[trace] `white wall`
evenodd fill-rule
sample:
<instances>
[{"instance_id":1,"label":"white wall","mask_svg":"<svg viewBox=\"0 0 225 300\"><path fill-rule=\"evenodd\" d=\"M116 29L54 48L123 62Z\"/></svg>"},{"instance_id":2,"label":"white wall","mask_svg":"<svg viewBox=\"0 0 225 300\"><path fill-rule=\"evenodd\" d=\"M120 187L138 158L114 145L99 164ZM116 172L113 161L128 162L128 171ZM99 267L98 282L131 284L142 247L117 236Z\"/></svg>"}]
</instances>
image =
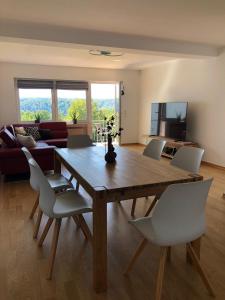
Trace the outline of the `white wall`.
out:
<instances>
[{"instance_id":1,"label":"white wall","mask_svg":"<svg viewBox=\"0 0 225 300\"><path fill-rule=\"evenodd\" d=\"M121 141L123 143L134 143L138 141L138 103L140 96L139 94L140 90L140 72L131 70L119 70L99 69L64 67L50 66L32 65L9 63L0 63L0 125L18 122L18 112L14 82L14 78L26 78L49 79L81 80L96 81L123 81L125 88L125 94L121 100L121 110L122 126L124 129Z\"/></svg>"},{"instance_id":2,"label":"white wall","mask_svg":"<svg viewBox=\"0 0 225 300\"><path fill-rule=\"evenodd\" d=\"M150 124L150 112L151 102L156 101L177 101L181 100L189 102L188 115L188 139L199 143L205 150L204 160L220 165L225 166L225 52L216 58L178 60L156 65L141 72L141 89L140 112L139 135L139 142L144 143L143 134L149 134Z\"/></svg>"}]
</instances>

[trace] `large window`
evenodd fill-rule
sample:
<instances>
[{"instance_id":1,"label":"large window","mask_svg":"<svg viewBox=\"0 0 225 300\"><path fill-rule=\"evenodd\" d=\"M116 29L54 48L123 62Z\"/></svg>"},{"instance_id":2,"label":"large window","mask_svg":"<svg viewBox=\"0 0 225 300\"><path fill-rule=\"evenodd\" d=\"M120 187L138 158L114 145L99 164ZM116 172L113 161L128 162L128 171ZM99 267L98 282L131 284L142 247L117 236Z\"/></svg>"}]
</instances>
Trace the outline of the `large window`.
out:
<instances>
[{"instance_id":1,"label":"large window","mask_svg":"<svg viewBox=\"0 0 225 300\"><path fill-rule=\"evenodd\" d=\"M76 116L78 120L83 121L87 120L87 106L86 91L84 90L65 90L57 89L57 93L58 113L58 119L66 121L72 120L73 116Z\"/></svg>"},{"instance_id":2,"label":"large window","mask_svg":"<svg viewBox=\"0 0 225 300\"><path fill-rule=\"evenodd\" d=\"M19 115L20 121L28 122L33 121L38 118L42 120L56 120L73 121L74 115L78 121L87 121L88 117L87 108L87 97L88 83L81 81L62 81L40 80L22 80L18 79L17 83L19 106Z\"/></svg>"},{"instance_id":3,"label":"large window","mask_svg":"<svg viewBox=\"0 0 225 300\"><path fill-rule=\"evenodd\" d=\"M39 114L41 119L44 120L52 120L52 90L50 89L35 89L31 88L27 89L19 88L19 97L20 113L20 117L21 121L32 121L36 119L38 114Z\"/></svg>"}]
</instances>

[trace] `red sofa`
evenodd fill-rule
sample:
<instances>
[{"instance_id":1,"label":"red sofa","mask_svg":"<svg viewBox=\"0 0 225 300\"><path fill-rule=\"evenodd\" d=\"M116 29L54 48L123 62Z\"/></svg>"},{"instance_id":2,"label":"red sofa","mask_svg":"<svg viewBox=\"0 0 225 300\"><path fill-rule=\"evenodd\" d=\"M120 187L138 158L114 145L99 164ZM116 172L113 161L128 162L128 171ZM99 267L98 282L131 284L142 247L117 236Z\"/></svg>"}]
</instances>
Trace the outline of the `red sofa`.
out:
<instances>
[{"instance_id":1,"label":"red sofa","mask_svg":"<svg viewBox=\"0 0 225 300\"><path fill-rule=\"evenodd\" d=\"M37 127L40 129L50 129L52 137L46 140L41 140L37 141L37 145L34 147L29 149L34 158L40 166L44 171L51 170L54 168L54 151L55 147L60 147L58 148L66 147L67 143L67 138L68 134L67 130L67 126L65 122L44 122L37 124L14 124L5 126L15 137L15 127ZM4 145L0 149L0 173L6 175L11 175L29 172L29 167L25 157L22 151L20 146L10 148Z\"/></svg>"}]
</instances>

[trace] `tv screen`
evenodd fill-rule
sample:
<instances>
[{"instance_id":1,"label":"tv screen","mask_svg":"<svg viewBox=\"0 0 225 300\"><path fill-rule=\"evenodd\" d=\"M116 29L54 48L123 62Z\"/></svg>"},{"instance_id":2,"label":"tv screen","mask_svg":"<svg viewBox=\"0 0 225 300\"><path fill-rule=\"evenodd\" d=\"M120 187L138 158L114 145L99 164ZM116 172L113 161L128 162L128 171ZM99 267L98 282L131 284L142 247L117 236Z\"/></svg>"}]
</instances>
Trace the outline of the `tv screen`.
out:
<instances>
[{"instance_id":1,"label":"tv screen","mask_svg":"<svg viewBox=\"0 0 225 300\"><path fill-rule=\"evenodd\" d=\"M186 126L187 106L187 102L169 102L165 103L152 103L151 110L151 125L150 136L158 136L170 138L177 140L181 140L184 141L186 137Z\"/></svg>"}]
</instances>

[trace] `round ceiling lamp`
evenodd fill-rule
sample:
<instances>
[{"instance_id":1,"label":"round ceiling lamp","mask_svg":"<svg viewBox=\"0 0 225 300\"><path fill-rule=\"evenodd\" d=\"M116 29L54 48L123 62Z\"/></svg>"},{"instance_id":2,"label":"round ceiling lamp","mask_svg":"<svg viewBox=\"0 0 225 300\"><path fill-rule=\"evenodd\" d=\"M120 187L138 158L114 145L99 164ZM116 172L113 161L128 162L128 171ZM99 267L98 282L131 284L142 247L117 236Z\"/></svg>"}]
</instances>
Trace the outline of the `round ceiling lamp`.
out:
<instances>
[{"instance_id":1,"label":"round ceiling lamp","mask_svg":"<svg viewBox=\"0 0 225 300\"><path fill-rule=\"evenodd\" d=\"M93 49L94 50L89 50L89 54L99 56L115 57L121 56L124 54L120 52L111 51L113 52L107 50L103 50Z\"/></svg>"}]
</instances>

